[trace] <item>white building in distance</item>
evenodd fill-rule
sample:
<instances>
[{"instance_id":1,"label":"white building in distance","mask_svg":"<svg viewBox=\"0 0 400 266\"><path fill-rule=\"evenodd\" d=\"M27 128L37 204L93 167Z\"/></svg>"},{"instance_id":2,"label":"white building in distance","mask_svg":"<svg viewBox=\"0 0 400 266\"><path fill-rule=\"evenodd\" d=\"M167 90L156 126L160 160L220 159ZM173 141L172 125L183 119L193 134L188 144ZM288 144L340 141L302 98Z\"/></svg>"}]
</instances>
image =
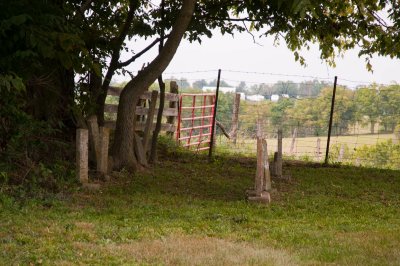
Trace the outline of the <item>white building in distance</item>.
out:
<instances>
[{"instance_id":1,"label":"white building in distance","mask_svg":"<svg viewBox=\"0 0 400 266\"><path fill-rule=\"evenodd\" d=\"M258 95L254 95L246 96L246 100L258 102L260 101L264 101L265 99L263 95L262 95L256 94Z\"/></svg>"},{"instance_id":2,"label":"white building in distance","mask_svg":"<svg viewBox=\"0 0 400 266\"><path fill-rule=\"evenodd\" d=\"M280 97L278 97L280 96L276 94L272 94L270 99L271 99L272 102L278 102Z\"/></svg>"},{"instance_id":3,"label":"white building in distance","mask_svg":"<svg viewBox=\"0 0 400 266\"><path fill-rule=\"evenodd\" d=\"M270 98L272 102L278 102L280 98L290 98L288 94L282 94L280 95L276 94L272 94Z\"/></svg>"},{"instance_id":4,"label":"white building in distance","mask_svg":"<svg viewBox=\"0 0 400 266\"><path fill-rule=\"evenodd\" d=\"M219 91L223 93L234 93L236 92L236 88L234 87L219 87ZM202 89L202 91L207 92L215 92L216 90L216 86L204 86Z\"/></svg>"}]
</instances>

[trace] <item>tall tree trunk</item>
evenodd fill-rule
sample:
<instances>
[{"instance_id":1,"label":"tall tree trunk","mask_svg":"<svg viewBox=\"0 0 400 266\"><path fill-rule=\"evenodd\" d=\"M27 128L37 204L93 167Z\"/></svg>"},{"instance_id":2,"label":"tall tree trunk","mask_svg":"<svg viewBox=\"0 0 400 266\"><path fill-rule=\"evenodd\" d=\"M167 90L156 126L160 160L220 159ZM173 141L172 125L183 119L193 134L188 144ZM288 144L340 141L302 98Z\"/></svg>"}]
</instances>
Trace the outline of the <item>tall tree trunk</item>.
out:
<instances>
[{"instance_id":1,"label":"tall tree trunk","mask_svg":"<svg viewBox=\"0 0 400 266\"><path fill-rule=\"evenodd\" d=\"M120 169L124 167L129 170L133 170L137 169L137 161L134 152L134 141L135 107L140 95L149 87L166 68L172 59L189 24L194 11L195 0L184 0L181 10L173 27L169 37L164 47L157 57L142 71L125 86L120 96L116 126L115 139L113 147L113 165L114 169Z\"/></svg>"},{"instance_id":2,"label":"tall tree trunk","mask_svg":"<svg viewBox=\"0 0 400 266\"><path fill-rule=\"evenodd\" d=\"M375 133L375 122L376 121L372 120L370 122L370 133L373 134Z\"/></svg>"},{"instance_id":3,"label":"tall tree trunk","mask_svg":"<svg viewBox=\"0 0 400 266\"><path fill-rule=\"evenodd\" d=\"M157 157L157 145L159 133L161 132L162 120L163 113L165 101L165 84L163 80L162 74L158 77L158 81L160 90L160 96L159 107L157 117L156 126L153 132L152 140L151 145L149 161L154 164L156 163ZM161 25L160 35L159 54L162 50L164 45L164 30ZM163 22L164 18L165 6L165 0L161 0L161 21Z\"/></svg>"},{"instance_id":4,"label":"tall tree trunk","mask_svg":"<svg viewBox=\"0 0 400 266\"><path fill-rule=\"evenodd\" d=\"M157 116L156 126L153 132L151 147L150 154L150 163L151 163L155 164L157 160L157 146L159 133L161 132L162 121L163 113L165 102L165 84L163 81L162 74L158 79L158 81L160 89L160 97L159 108Z\"/></svg>"}]
</instances>

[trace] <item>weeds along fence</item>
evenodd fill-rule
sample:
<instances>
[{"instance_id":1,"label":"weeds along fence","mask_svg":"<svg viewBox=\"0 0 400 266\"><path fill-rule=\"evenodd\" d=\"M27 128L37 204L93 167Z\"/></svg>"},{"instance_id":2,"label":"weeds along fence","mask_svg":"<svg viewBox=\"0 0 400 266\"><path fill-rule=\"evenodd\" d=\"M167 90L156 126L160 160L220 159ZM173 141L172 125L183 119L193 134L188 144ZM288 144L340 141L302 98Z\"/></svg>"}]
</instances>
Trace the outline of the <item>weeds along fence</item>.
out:
<instances>
[{"instance_id":1,"label":"weeds along fence","mask_svg":"<svg viewBox=\"0 0 400 266\"><path fill-rule=\"evenodd\" d=\"M277 131L282 128L283 134L283 153L286 158L320 162L324 162L326 158L328 134L333 95L334 79L261 73L222 70L222 80L226 84L235 84L245 95L241 94L238 112L235 106L238 96L234 93L220 93L218 101L217 118L217 133L215 143L215 153L234 153L255 156L256 150L256 128L257 120L261 119L270 152L274 152L277 147ZM400 169L400 85L394 84L371 84L343 79L339 77L334 102L328 159L329 163L337 163L376 167ZM201 80L205 83L216 80L216 70L206 78L196 77L177 80L181 87L181 91L185 91L185 83L193 83ZM279 79L306 79L310 81L279 81ZM226 73L235 76L240 76L240 80L233 78L226 78ZM262 82L270 80L272 75L277 75L274 82ZM180 75L191 76L194 72L187 72ZM237 124L235 114L236 110L238 114Z\"/></svg>"}]
</instances>

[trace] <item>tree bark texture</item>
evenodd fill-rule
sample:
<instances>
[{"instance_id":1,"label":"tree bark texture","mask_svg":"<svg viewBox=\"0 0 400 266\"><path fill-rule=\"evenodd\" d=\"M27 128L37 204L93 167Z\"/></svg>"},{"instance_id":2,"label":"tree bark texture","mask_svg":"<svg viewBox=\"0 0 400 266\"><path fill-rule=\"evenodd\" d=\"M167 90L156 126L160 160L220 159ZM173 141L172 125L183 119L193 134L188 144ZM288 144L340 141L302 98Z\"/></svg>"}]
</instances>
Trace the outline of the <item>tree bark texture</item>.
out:
<instances>
[{"instance_id":1,"label":"tree bark texture","mask_svg":"<svg viewBox=\"0 0 400 266\"><path fill-rule=\"evenodd\" d=\"M371 120L370 123L370 133L373 134L375 133L375 121Z\"/></svg>"},{"instance_id":2,"label":"tree bark texture","mask_svg":"<svg viewBox=\"0 0 400 266\"><path fill-rule=\"evenodd\" d=\"M167 41L164 47L157 57L143 70L125 86L120 96L120 102L118 108L115 137L113 148L113 168L117 170L124 167L128 170L133 171L138 168L137 160L134 153L134 137L135 115L135 107L141 94L156 80L169 64L176 52L182 38L191 20L194 10L196 0L184 0L181 10L174 25Z\"/></svg>"}]
</instances>

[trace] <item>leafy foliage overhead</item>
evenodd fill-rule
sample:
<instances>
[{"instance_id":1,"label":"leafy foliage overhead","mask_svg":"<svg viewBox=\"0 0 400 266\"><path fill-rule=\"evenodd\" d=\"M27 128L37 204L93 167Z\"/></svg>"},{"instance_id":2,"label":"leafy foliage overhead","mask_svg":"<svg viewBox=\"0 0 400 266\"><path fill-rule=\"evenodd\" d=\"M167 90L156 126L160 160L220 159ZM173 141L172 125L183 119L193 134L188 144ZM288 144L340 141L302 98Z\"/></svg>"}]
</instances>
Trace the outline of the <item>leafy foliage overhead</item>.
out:
<instances>
[{"instance_id":1,"label":"leafy foliage overhead","mask_svg":"<svg viewBox=\"0 0 400 266\"><path fill-rule=\"evenodd\" d=\"M107 63L114 50L132 52L132 55L141 52L127 46L126 39L157 37L162 31L169 32L181 7L181 1L165 0L163 12L159 3L146 0L119 1L115 0L105 1L72 0L64 2L56 1L33 1L20 0L0 4L2 21L0 27L2 45L0 51L1 57L0 68L2 72L13 71L27 65L41 65L41 57L59 60L65 68L72 68L78 72L84 71L84 66L93 67L98 61L107 69ZM359 0L355 1L289 0L260 0L228 1L202 0L197 2L193 20L187 31L186 38L191 41L200 41L204 36L211 37L213 29L218 29L225 34L232 34L245 31L252 32L256 31L263 35L273 35L282 38L293 51L296 59L305 64L299 51L303 48L308 48L311 43L318 43L322 58L334 64L334 57L338 52L355 47L361 47L360 55L366 55L368 61L373 53L395 57L400 55L399 39L400 13L399 3L395 1L383 1ZM19 76L28 71L17 71ZM121 61L119 67L126 66ZM133 17L128 21L129 14ZM367 61L367 67L371 67Z\"/></svg>"}]
</instances>

